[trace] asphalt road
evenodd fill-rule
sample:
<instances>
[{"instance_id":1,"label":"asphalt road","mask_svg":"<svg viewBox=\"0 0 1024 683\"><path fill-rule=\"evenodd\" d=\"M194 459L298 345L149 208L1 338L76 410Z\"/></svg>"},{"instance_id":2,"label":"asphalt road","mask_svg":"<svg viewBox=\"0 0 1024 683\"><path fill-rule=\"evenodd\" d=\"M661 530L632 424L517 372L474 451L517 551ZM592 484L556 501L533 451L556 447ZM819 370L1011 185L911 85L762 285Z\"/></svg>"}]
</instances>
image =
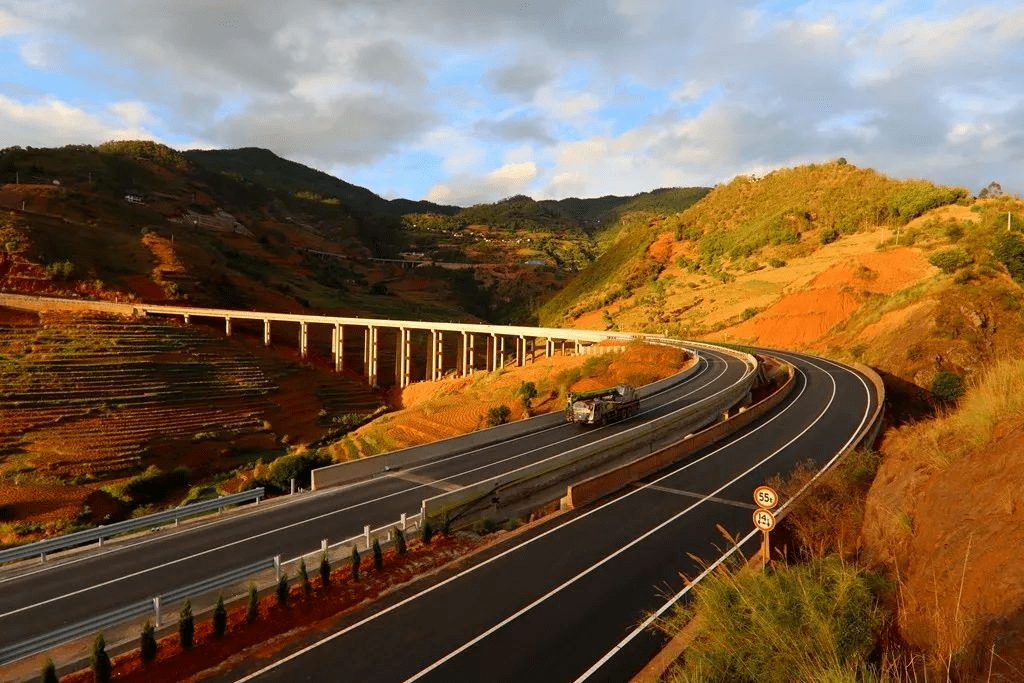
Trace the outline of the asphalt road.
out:
<instances>
[{"instance_id":1,"label":"asphalt road","mask_svg":"<svg viewBox=\"0 0 1024 683\"><path fill-rule=\"evenodd\" d=\"M322 681L341 676L346 680L403 681L627 681L662 647L664 637L648 629L636 629L646 616L665 606L667 597L685 590L680 573L693 577L703 569L690 555L712 562L730 545L717 529L720 524L737 538L747 538L746 553L757 548L752 519L752 489L776 474L788 474L798 462L810 459L824 465L861 436L876 402L870 384L856 372L828 361L789 354L784 355L799 367L798 382L791 396L772 413L734 435L616 497L521 536L492 557L423 590L354 615L345 626L268 667L248 662L219 680L271 682Z\"/></svg>"},{"instance_id":2,"label":"asphalt road","mask_svg":"<svg viewBox=\"0 0 1024 683\"><path fill-rule=\"evenodd\" d=\"M417 513L422 499L443 491L435 483L469 484L533 462L686 406L736 382L745 371L741 362L724 354L702 351L701 370L682 384L644 401L641 413L629 420L598 429L582 430L576 425L561 425L524 437L448 457L387 476L383 476L353 485L297 495L287 504L252 508L251 512L195 527L155 534L84 555L80 558L0 573L0 642L14 643L119 606L156 595L277 554L286 559L319 549L323 537L335 541L359 534L365 523L375 527L397 520L402 513ZM407 471L431 483L412 482L399 477Z\"/></svg>"}]
</instances>

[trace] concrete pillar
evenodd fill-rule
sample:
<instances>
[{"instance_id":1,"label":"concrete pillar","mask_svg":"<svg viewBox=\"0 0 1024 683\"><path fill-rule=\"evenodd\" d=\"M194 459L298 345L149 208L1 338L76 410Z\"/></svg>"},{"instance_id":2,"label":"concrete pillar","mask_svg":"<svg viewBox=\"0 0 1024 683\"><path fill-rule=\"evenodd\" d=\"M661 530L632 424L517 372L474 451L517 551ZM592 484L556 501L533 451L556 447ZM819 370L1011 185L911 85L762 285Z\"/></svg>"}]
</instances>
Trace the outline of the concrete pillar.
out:
<instances>
[{"instance_id":1,"label":"concrete pillar","mask_svg":"<svg viewBox=\"0 0 1024 683\"><path fill-rule=\"evenodd\" d=\"M268 318L263 320L264 330L264 342L265 346L270 346L271 342L271 322Z\"/></svg>"},{"instance_id":2,"label":"concrete pillar","mask_svg":"<svg viewBox=\"0 0 1024 683\"><path fill-rule=\"evenodd\" d=\"M554 342L551 338L547 338L545 344L545 353L546 357L551 358L554 354Z\"/></svg>"},{"instance_id":3,"label":"concrete pillar","mask_svg":"<svg viewBox=\"0 0 1024 683\"><path fill-rule=\"evenodd\" d=\"M369 351L370 362L369 367L369 382L372 387L378 385L378 379L379 329L373 325L369 329L369 336L370 340Z\"/></svg>"},{"instance_id":4,"label":"concrete pillar","mask_svg":"<svg viewBox=\"0 0 1024 683\"><path fill-rule=\"evenodd\" d=\"M187 325L190 324L190 315L186 313L187 314L183 314L184 323Z\"/></svg>"},{"instance_id":5,"label":"concrete pillar","mask_svg":"<svg viewBox=\"0 0 1024 683\"><path fill-rule=\"evenodd\" d=\"M469 333L468 338L468 365L466 374L472 374L475 370L475 341L476 335L473 333Z\"/></svg>"},{"instance_id":6,"label":"concrete pillar","mask_svg":"<svg viewBox=\"0 0 1024 683\"><path fill-rule=\"evenodd\" d=\"M488 344L487 370L492 372L496 370L498 366L498 342L496 333L491 333Z\"/></svg>"},{"instance_id":7,"label":"concrete pillar","mask_svg":"<svg viewBox=\"0 0 1024 683\"><path fill-rule=\"evenodd\" d=\"M536 338L529 339L530 347L531 362L536 362L536 351L537 347Z\"/></svg>"},{"instance_id":8,"label":"concrete pillar","mask_svg":"<svg viewBox=\"0 0 1024 683\"><path fill-rule=\"evenodd\" d=\"M503 368L505 361L505 337L501 335L499 342L499 348L498 359L499 367Z\"/></svg>"},{"instance_id":9,"label":"concrete pillar","mask_svg":"<svg viewBox=\"0 0 1024 683\"><path fill-rule=\"evenodd\" d=\"M462 335L462 341L459 367L460 375L464 377L468 374L468 361L469 345L468 341L469 333L463 330Z\"/></svg>"},{"instance_id":10,"label":"concrete pillar","mask_svg":"<svg viewBox=\"0 0 1024 683\"><path fill-rule=\"evenodd\" d=\"M335 355L334 359L336 372L342 372L344 365L344 327L340 324L336 324L333 336L335 341Z\"/></svg>"},{"instance_id":11,"label":"concrete pillar","mask_svg":"<svg viewBox=\"0 0 1024 683\"><path fill-rule=\"evenodd\" d=\"M526 358L526 337L521 335L517 340L516 358L518 366L522 367L525 366Z\"/></svg>"},{"instance_id":12,"label":"concrete pillar","mask_svg":"<svg viewBox=\"0 0 1024 683\"><path fill-rule=\"evenodd\" d=\"M363 363L364 373L368 378L370 374L369 366L370 364L370 327L364 328L363 353Z\"/></svg>"},{"instance_id":13,"label":"concrete pillar","mask_svg":"<svg viewBox=\"0 0 1024 683\"><path fill-rule=\"evenodd\" d=\"M231 319L228 315L225 318L225 333L227 337L232 336L232 328Z\"/></svg>"},{"instance_id":14,"label":"concrete pillar","mask_svg":"<svg viewBox=\"0 0 1024 683\"><path fill-rule=\"evenodd\" d=\"M396 371L396 380L399 386L403 388L409 384L410 378L410 360L411 330L403 327L399 329L397 344Z\"/></svg>"},{"instance_id":15,"label":"concrete pillar","mask_svg":"<svg viewBox=\"0 0 1024 683\"><path fill-rule=\"evenodd\" d=\"M300 321L299 342L300 356L303 360L308 356L308 324L304 321Z\"/></svg>"}]
</instances>

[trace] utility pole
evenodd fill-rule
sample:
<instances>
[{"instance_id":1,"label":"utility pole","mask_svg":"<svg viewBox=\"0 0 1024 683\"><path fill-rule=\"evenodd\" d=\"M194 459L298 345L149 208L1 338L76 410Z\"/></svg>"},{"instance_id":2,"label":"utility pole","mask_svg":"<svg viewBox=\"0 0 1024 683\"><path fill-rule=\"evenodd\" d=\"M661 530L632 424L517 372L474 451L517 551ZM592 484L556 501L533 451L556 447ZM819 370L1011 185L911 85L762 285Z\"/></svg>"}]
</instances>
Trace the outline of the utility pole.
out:
<instances>
[{"instance_id":1,"label":"utility pole","mask_svg":"<svg viewBox=\"0 0 1024 683\"><path fill-rule=\"evenodd\" d=\"M1007 221L1007 232L1010 232L1011 228L1011 217L1012 213L1008 210Z\"/></svg>"}]
</instances>

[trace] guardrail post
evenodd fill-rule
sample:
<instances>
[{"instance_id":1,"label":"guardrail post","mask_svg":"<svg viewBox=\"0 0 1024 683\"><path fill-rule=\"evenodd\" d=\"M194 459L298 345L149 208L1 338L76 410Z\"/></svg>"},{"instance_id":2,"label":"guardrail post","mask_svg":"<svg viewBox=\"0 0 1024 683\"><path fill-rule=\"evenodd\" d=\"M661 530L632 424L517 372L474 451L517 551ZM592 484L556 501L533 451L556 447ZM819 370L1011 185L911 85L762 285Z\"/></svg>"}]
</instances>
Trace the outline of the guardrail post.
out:
<instances>
[{"instance_id":1,"label":"guardrail post","mask_svg":"<svg viewBox=\"0 0 1024 683\"><path fill-rule=\"evenodd\" d=\"M174 527L177 528L179 527L180 522L180 518L176 517L175 516L174 523Z\"/></svg>"},{"instance_id":2,"label":"guardrail post","mask_svg":"<svg viewBox=\"0 0 1024 683\"><path fill-rule=\"evenodd\" d=\"M155 622L154 624L155 628L159 628L162 626L161 619L161 610L160 597L156 596L152 598L155 617Z\"/></svg>"},{"instance_id":3,"label":"guardrail post","mask_svg":"<svg viewBox=\"0 0 1024 683\"><path fill-rule=\"evenodd\" d=\"M274 555L275 581L280 581L281 575L281 555Z\"/></svg>"},{"instance_id":4,"label":"guardrail post","mask_svg":"<svg viewBox=\"0 0 1024 683\"><path fill-rule=\"evenodd\" d=\"M45 552L41 552L40 555L40 557L41 563L45 563L47 558Z\"/></svg>"},{"instance_id":5,"label":"guardrail post","mask_svg":"<svg viewBox=\"0 0 1024 683\"><path fill-rule=\"evenodd\" d=\"M365 548L369 548L371 544L370 535L370 525L364 525L364 531L363 535L365 540Z\"/></svg>"},{"instance_id":6,"label":"guardrail post","mask_svg":"<svg viewBox=\"0 0 1024 683\"><path fill-rule=\"evenodd\" d=\"M321 542L321 552L323 553L327 553L328 549L328 539L324 538Z\"/></svg>"},{"instance_id":7,"label":"guardrail post","mask_svg":"<svg viewBox=\"0 0 1024 683\"><path fill-rule=\"evenodd\" d=\"M103 545L103 538L101 535L98 539L98 542L97 547L102 547Z\"/></svg>"},{"instance_id":8,"label":"guardrail post","mask_svg":"<svg viewBox=\"0 0 1024 683\"><path fill-rule=\"evenodd\" d=\"M290 479L290 494L294 494L296 490L296 481L294 477Z\"/></svg>"},{"instance_id":9,"label":"guardrail post","mask_svg":"<svg viewBox=\"0 0 1024 683\"><path fill-rule=\"evenodd\" d=\"M403 512L401 515L400 520L400 528L404 531L406 530L407 526L407 514Z\"/></svg>"}]
</instances>

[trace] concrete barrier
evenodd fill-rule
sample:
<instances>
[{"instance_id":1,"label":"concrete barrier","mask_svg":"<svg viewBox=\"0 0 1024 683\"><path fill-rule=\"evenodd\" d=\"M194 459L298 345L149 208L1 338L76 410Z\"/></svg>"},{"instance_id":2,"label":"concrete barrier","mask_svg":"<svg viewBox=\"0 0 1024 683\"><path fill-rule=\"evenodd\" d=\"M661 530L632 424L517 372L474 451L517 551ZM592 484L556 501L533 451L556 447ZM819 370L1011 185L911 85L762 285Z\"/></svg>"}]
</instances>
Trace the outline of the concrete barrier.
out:
<instances>
[{"instance_id":1,"label":"concrete barrier","mask_svg":"<svg viewBox=\"0 0 1024 683\"><path fill-rule=\"evenodd\" d=\"M728 389L670 414L592 443L474 484L424 500L420 511L425 519L439 518L445 515L464 524L474 519L486 517L498 518L514 504L529 500L534 504L538 502L536 496L543 491L554 491L551 500L557 500L560 496L556 487L564 487L573 479L617 460L651 454L678 440L680 433L691 433L719 419L724 411L741 401L751 390L757 367L755 359L753 368L749 367L741 380Z\"/></svg>"},{"instance_id":2,"label":"concrete barrier","mask_svg":"<svg viewBox=\"0 0 1024 683\"><path fill-rule=\"evenodd\" d=\"M712 444L738 429L748 425L773 409L790 394L795 384L795 370L789 363L782 363L788 376L783 384L773 393L747 409L652 454L639 458L613 470L589 478L568 487L566 497L562 499L562 507L569 509L582 506L618 490L674 463Z\"/></svg>"},{"instance_id":3,"label":"concrete barrier","mask_svg":"<svg viewBox=\"0 0 1024 683\"><path fill-rule=\"evenodd\" d=\"M521 437L554 427L564 422L565 418L562 410L462 435L456 436L422 445L398 450L313 470L311 487L315 490L366 479L394 469L406 468L446 456L455 455ZM641 387L639 391L641 398L648 397L688 379L697 371L698 362L694 362L686 369L669 377ZM690 353L699 361L699 356L691 349Z\"/></svg>"}]
</instances>

